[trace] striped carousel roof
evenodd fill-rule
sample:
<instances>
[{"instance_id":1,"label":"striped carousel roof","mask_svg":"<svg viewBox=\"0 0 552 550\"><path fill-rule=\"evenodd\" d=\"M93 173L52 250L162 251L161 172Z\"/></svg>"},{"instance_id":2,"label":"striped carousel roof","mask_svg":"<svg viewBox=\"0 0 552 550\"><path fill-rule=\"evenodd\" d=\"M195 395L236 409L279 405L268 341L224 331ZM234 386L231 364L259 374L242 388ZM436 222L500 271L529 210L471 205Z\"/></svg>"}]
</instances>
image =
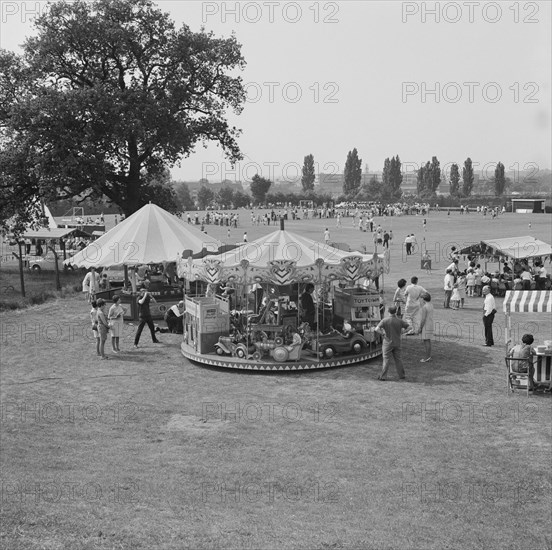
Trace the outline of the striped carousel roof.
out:
<instances>
[{"instance_id":1,"label":"striped carousel roof","mask_svg":"<svg viewBox=\"0 0 552 550\"><path fill-rule=\"evenodd\" d=\"M552 312L552 291L506 291L505 298L503 304L503 309L504 313L527 312L542 313L544 312Z\"/></svg>"}]
</instances>

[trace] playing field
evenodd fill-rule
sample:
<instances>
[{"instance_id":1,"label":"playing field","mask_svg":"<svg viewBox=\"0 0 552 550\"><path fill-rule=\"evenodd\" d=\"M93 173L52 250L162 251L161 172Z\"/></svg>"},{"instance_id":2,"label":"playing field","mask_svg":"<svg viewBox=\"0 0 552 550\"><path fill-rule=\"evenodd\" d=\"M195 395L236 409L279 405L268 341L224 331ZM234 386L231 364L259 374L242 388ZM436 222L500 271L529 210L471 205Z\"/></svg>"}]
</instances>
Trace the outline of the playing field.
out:
<instances>
[{"instance_id":1,"label":"playing field","mask_svg":"<svg viewBox=\"0 0 552 550\"><path fill-rule=\"evenodd\" d=\"M408 338L402 346L407 380L377 382L381 359L357 366L300 373L256 373L210 369L192 364L180 355L178 335L161 334L163 344L155 346L144 331L139 350L132 350L133 326L127 326L121 354L99 362L89 333L88 308L81 296L50 302L29 309L1 314L1 543L3 548L96 549L266 548L339 549L550 549L551 465L550 394L507 396L505 374L502 299L497 299L494 348L482 347L481 298L468 299L465 310L442 310L442 280L450 249L485 239L530 235L551 242L550 215L507 214L495 220L476 215L430 213L425 234L421 217L375 218L386 229L392 229L391 274L384 277L385 298L389 304L398 278L416 275L434 298L436 331L431 363L419 363L424 348L418 336ZM352 228L352 219L343 218L341 228L332 220L286 221L286 229L320 241L327 226L333 241L373 250L372 235ZM240 242L246 229L249 242L279 227L251 226L249 211L241 210L238 230L206 225L207 232L223 241ZM537 343L550 338L552 323L548 315L514 315L514 336L532 332ZM433 274L421 272L419 252L406 258L402 244L407 233L414 233L433 255Z\"/></svg>"}]
</instances>

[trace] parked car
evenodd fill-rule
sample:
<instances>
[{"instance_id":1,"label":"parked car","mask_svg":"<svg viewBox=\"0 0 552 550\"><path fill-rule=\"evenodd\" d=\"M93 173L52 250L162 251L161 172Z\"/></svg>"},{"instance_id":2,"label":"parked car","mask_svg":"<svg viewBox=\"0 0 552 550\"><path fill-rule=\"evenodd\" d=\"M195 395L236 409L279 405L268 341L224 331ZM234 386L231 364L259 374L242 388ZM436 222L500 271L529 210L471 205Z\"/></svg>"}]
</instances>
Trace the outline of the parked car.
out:
<instances>
[{"instance_id":1,"label":"parked car","mask_svg":"<svg viewBox=\"0 0 552 550\"><path fill-rule=\"evenodd\" d=\"M38 273L42 271L55 271L55 256L51 252L43 256L25 256L24 260L31 271ZM62 272L64 268L63 259L63 255L58 252L58 269ZM72 271L74 268L74 266L67 266L67 270Z\"/></svg>"}]
</instances>

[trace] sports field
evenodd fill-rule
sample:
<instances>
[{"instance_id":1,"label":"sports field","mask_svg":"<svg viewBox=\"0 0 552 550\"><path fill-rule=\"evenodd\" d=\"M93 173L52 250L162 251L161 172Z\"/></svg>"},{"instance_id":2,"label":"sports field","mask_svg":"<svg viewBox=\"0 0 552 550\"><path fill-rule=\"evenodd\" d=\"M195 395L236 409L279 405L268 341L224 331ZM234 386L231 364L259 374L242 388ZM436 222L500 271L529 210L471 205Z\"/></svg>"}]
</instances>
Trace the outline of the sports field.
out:
<instances>
[{"instance_id":1,"label":"sports field","mask_svg":"<svg viewBox=\"0 0 552 550\"><path fill-rule=\"evenodd\" d=\"M154 346L144 332L139 350L132 350L133 326L127 326L121 354L99 362L89 332L88 307L80 295L1 315L1 546L10 549L178 549L182 548L423 549L551 549L551 394L507 396L505 374L502 299L497 299L494 348L482 347L481 298L468 299L465 310L443 310L441 287L450 248L486 239L530 235L551 243L550 215L506 214L495 220L477 215L430 213L425 234L421 217L375 218L384 229L392 229L391 274L384 279L386 302L390 302L398 278L416 275L434 298L436 331L431 363L419 363L424 348L418 336L408 338L403 345L407 380L378 382L380 359L357 366L301 373L255 373L210 369L192 364L179 355L179 336L164 334L162 346ZM372 235L353 228L351 219L343 218L341 229L331 220L286 221L286 229L320 241L327 226L333 241L373 250ZM251 226L250 212L242 209L239 229L232 229L228 240L226 227L205 226L208 233L224 241L240 242L246 229L249 242L279 227ZM514 337L530 331L538 343L550 338L552 323L548 315L514 315ZM410 232L433 254L433 274L421 272L419 253L407 258L401 243Z\"/></svg>"}]
</instances>

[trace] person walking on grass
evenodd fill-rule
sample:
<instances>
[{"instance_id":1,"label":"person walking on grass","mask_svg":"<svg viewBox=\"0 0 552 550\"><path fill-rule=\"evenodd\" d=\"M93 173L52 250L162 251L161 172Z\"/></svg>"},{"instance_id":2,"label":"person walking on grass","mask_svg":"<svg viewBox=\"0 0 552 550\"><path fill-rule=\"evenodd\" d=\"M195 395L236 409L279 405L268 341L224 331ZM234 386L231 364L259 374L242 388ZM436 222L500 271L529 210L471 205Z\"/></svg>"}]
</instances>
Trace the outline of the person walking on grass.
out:
<instances>
[{"instance_id":1,"label":"person walking on grass","mask_svg":"<svg viewBox=\"0 0 552 550\"><path fill-rule=\"evenodd\" d=\"M100 345L100 355L102 360L108 359L108 357L105 353L105 343L106 343L109 330L109 324L105 310L106 304L105 300L101 299L97 299L97 322L99 335Z\"/></svg>"},{"instance_id":2,"label":"person walking on grass","mask_svg":"<svg viewBox=\"0 0 552 550\"><path fill-rule=\"evenodd\" d=\"M328 228L325 228L324 235L324 240L326 245L328 245L330 241L330 233Z\"/></svg>"},{"instance_id":3,"label":"person walking on grass","mask_svg":"<svg viewBox=\"0 0 552 550\"><path fill-rule=\"evenodd\" d=\"M434 332L434 321L433 319L434 309L431 303L431 298L430 294L426 292L420 297L423 301L420 329L421 338L423 342L426 356L419 361L423 363L431 361L431 356L432 346L431 342Z\"/></svg>"},{"instance_id":4,"label":"person walking on grass","mask_svg":"<svg viewBox=\"0 0 552 550\"><path fill-rule=\"evenodd\" d=\"M401 335L402 329L410 329L411 325L405 321L396 317L397 308L391 305L388 309L389 317L381 320L375 330L383 335L383 344L382 348L383 354L383 362L382 371L378 378L381 381L385 381L390 365L391 358L393 358L399 379L405 379L405 372L401 357Z\"/></svg>"},{"instance_id":5,"label":"person walking on grass","mask_svg":"<svg viewBox=\"0 0 552 550\"><path fill-rule=\"evenodd\" d=\"M155 337L155 329L150 310L150 302L156 302L152 295L148 292L149 282L145 281L142 285L140 295L138 299L139 315L139 323L134 342L134 348L138 348L138 345L143 328L147 324L150 330L153 343L162 343Z\"/></svg>"}]
</instances>

